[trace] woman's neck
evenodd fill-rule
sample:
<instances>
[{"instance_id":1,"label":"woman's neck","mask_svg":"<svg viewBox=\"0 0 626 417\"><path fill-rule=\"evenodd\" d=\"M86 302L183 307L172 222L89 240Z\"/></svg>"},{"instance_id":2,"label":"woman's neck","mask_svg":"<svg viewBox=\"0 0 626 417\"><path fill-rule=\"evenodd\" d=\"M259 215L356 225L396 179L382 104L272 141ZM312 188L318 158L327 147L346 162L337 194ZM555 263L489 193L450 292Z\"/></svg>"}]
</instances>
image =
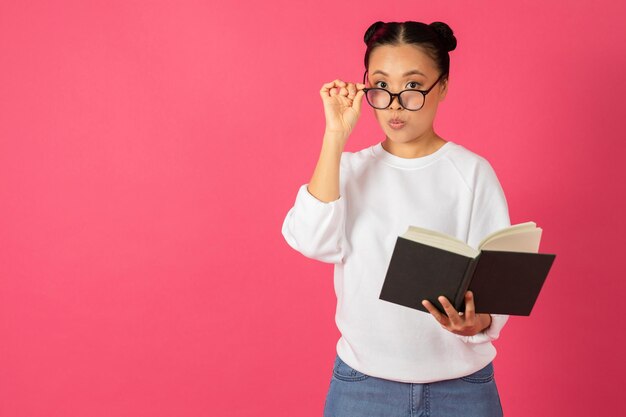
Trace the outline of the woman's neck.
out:
<instances>
[{"instance_id":1,"label":"woman's neck","mask_svg":"<svg viewBox=\"0 0 626 417\"><path fill-rule=\"evenodd\" d=\"M439 137L436 133L432 132L430 136L426 137L419 137L405 143L398 143L391 140L387 137L382 144L383 149L392 154L402 158L416 158L425 156L433 153L436 151L447 142L443 138Z\"/></svg>"}]
</instances>

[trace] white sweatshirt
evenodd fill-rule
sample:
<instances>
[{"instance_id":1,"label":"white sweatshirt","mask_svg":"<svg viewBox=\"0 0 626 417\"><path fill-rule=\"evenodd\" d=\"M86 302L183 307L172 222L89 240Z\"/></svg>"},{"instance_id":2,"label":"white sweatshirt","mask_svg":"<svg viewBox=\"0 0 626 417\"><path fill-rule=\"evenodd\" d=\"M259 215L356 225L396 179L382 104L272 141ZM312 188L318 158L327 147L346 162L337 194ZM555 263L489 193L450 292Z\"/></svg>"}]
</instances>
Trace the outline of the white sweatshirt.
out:
<instances>
[{"instance_id":1,"label":"white sweatshirt","mask_svg":"<svg viewBox=\"0 0 626 417\"><path fill-rule=\"evenodd\" d=\"M419 158L401 158L386 151L380 142L357 152L342 152L340 166L340 198L331 202L323 202L310 194L306 183L299 188L293 207L288 211L282 227L282 234L290 246L309 258L334 264L334 288L337 299L335 320L341 335L336 346L337 353L344 362L359 371L372 376L402 382L425 383L461 377L481 369L496 357L496 350L493 343L510 316L493 314L490 328L474 336L461 336L444 329L431 314L381 300L379 296L396 240L411 224L450 234L476 248L481 239L490 233L510 225L507 201L493 168L486 159L449 140L434 153Z\"/></svg>"}]
</instances>

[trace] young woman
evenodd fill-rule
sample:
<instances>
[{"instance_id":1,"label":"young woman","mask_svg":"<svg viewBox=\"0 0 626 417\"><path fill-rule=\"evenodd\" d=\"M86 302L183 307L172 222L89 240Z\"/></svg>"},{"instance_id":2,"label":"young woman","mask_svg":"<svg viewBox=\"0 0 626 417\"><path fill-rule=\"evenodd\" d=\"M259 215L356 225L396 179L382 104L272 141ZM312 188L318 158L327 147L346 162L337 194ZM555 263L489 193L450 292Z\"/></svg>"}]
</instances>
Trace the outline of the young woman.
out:
<instances>
[{"instance_id":1,"label":"young woman","mask_svg":"<svg viewBox=\"0 0 626 417\"><path fill-rule=\"evenodd\" d=\"M337 298L336 323L341 334L336 346L337 353L324 409L324 417L411 416L501 416L503 412L494 376L495 340L508 319L507 315L475 314L471 291L466 294L465 312L457 312L443 295L439 299L447 314L442 314L427 301L423 302L430 314L378 299L396 239L412 225L438 230L456 237L475 247L486 234L510 225L507 202L497 176L488 161L459 144L443 139L432 128L439 103L444 100L448 89L449 53L456 48L456 39L448 25L441 22L379 22L369 26L364 37L366 46L364 83L350 83L338 79L323 85L320 92L325 112L326 128L318 161L309 183L299 187L294 206L288 211L281 231L289 245L309 258L334 264L334 287ZM364 95L385 135L384 141L356 152L344 151L345 144L359 117Z\"/></svg>"}]
</instances>

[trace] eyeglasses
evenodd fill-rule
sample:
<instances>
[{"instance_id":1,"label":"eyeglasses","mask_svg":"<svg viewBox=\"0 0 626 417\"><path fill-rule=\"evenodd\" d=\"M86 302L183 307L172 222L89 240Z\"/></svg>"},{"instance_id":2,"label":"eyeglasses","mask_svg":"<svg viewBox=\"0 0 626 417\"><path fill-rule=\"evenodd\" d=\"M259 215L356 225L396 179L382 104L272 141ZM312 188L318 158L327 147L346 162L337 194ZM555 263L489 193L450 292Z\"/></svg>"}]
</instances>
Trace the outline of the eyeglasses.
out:
<instances>
[{"instance_id":1,"label":"eyeglasses","mask_svg":"<svg viewBox=\"0 0 626 417\"><path fill-rule=\"evenodd\" d=\"M362 90L366 93L366 98L370 106L380 110L385 109L391 105L393 98L397 96L401 106L407 110L412 111L420 110L423 106L427 95L441 79L443 75L443 72L432 86L428 90L422 91L423 90L410 89L404 90L398 93L392 93L385 89L381 88L365 88ZM365 71L363 78L363 85L365 82L367 71Z\"/></svg>"}]
</instances>

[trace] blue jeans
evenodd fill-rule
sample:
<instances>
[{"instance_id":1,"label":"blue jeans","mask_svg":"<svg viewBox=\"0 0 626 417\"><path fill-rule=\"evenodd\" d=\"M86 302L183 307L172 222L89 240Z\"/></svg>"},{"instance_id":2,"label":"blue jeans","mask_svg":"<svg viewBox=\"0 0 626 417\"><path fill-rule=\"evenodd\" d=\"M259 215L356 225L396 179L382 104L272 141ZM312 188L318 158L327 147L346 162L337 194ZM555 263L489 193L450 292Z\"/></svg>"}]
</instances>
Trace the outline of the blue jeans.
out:
<instances>
[{"instance_id":1,"label":"blue jeans","mask_svg":"<svg viewBox=\"0 0 626 417\"><path fill-rule=\"evenodd\" d=\"M362 373L350 367L337 355L334 363L331 381L324 408L323 417L502 417L503 412L494 376L494 368L492 362L477 372L460 378L428 383L406 383L379 378Z\"/></svg>"}]
</instances>

